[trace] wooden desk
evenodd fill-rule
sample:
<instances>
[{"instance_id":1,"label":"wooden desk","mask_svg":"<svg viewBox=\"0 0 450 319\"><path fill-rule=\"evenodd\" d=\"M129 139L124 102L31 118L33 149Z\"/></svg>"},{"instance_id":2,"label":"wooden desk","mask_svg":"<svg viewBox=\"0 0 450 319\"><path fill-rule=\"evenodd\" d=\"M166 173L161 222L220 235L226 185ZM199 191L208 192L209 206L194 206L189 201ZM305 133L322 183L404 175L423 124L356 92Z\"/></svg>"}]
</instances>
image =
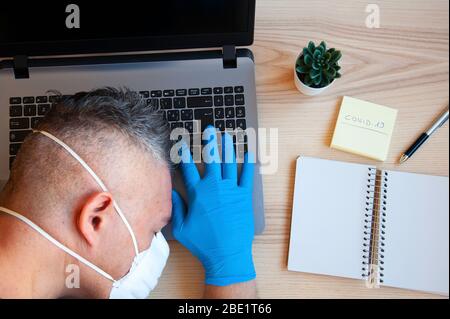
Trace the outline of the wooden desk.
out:
<instances>
[{"instance_id":1,"label":"wooden desk","mask_svg":"<svg viewBox=\"0 0 450 319\"><path fill-rule=\"evenodd\" d=\"M252 49L255 55L260 127L279 128L279 169L276 175L264 177L267 230L255 240L254 249L259 296L263 298L420 298L433 296L422 293L390 288L367 289L361 281L291 272L287 272L287 262L296 157L300 154L330 159L373 164L389 169L448 176L449 166L449 131L448 124L435 135L407 164L400 166L396 163L399 156L445 107L449 98L449 0L378 0L381 10L381 29L367 29L365 7L372 1L354 0L337 1L319 0L310 1L296 0L257 0L256 37ZM388 160L382 164L331 149L329 145L337 116L340 99L344 94L399 109L399 115ZM343 77L324 95L312 98L303 96L295 89L293 81L293 67L297 55L308 40L326 40L328 44L343 51ZM203 289L203 272L199 263L179 244L171 242L172 254L167 269L152 298L201 298Z\"/></svg>"}]
</instances>

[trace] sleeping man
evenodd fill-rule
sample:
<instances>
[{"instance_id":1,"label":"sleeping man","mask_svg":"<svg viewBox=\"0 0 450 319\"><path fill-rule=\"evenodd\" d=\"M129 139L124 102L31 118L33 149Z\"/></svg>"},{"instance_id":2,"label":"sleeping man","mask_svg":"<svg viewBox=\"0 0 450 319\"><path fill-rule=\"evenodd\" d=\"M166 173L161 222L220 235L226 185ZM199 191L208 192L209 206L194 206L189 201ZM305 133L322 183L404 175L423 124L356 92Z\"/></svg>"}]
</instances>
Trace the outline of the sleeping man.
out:
<instances>
[{"instance_id":1,"label":"sleeping man","mask_svg":"<svg viewBox=\"0 0 450 319\"><path fill-rule=\"evenodd\" d=\"M102 89L84 93L79 93L57 104L27 138L14 162L8 182L0 193L0 298L146 298L157 284L169 256L169 245L160 231L172 220L173 236L201 261L205 271L205 298L256 298L255 273L252 255L252 245L254 234L252 199L253 164L251 156L247 156L239 178L232 139L228 134L222 135L222 159L219 155L216 131L210 127L204 133L211 148L204 156L205 172L201 177L186 145L180 149L181 161L180 166L187 194L187 203L172 188L172 161L169 155L171 146L168 128L165 121L157 111L147 107L137 94L127 90Z\"/></svg>"}]
</instances>

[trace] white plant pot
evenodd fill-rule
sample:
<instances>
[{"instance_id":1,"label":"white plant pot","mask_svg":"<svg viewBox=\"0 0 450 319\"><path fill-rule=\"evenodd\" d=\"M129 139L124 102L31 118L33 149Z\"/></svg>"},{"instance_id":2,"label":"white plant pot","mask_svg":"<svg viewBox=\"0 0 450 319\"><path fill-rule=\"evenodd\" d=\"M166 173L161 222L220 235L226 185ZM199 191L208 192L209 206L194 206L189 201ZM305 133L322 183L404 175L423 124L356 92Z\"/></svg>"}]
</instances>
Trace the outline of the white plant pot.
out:
<instances>
[{"instance_id":1,"label":"white plant pot","mask_svg":"<svg viewBox=\"0 0 450 319\"><path fill-rule=\"evenodd\" d=\"M334 81L329 84L328 86L321 88L312 88L304 84L299 78L296 71L295 66L294 68L294 72L295 84L298 90L302 93L308 96L314 96L318 95L322 93L330 87L334 82Z\"/></svg>"}]
</instances>

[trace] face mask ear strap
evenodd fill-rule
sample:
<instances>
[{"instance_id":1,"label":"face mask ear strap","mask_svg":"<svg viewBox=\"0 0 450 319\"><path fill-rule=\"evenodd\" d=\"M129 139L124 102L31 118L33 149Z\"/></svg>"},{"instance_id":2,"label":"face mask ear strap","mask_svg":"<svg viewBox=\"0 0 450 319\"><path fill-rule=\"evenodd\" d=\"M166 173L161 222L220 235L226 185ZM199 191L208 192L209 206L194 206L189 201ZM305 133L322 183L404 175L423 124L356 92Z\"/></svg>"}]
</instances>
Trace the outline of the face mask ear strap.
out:
<instances>
[{"instance_id":1,"label":"face mask ear strap","mask_svg":"<svg viewBox=\"0 0 450 319\"><path fill-rule=\"evenodd\" d=\"M82 263L94 270L100 274L114 283L116 282L111 275L110 275L87 260L68 248L50 235L37 225L30 220L23 216L13 211L3 207L0 207L0 211L12 216L20 220L29 226L53 244Z\"/></svg>"},{"instance_id":2,"label":"face mask ear strap","mask_svg":"<svg viewBox=\"0 0 450 319\"><path fill-rule=\"evenodd\" d=\"M66 144L48 132L44 131L33 130L33 133L39 133L49 138L55 142L62 147L83 166L97 183L104 192L109 192L105 185L101 180L84 160L76 153ZM116 211L125 225L132 239L136 257L139 253L138 244L134 233L130 225L119 206L114 199L113 204Z\"/></svg>"}]
</instances>

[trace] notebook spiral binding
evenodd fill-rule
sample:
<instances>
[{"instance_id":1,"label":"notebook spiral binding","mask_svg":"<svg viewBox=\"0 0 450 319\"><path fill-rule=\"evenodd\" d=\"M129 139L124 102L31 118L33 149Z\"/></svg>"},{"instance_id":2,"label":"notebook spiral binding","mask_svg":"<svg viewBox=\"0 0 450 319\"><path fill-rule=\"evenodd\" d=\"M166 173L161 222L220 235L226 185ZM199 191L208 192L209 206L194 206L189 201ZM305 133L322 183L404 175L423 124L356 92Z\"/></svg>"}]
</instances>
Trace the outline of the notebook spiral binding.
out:
<instances>
[{"instance_id":1,"label":"notebook spiral binding","mask_svg":"<svg viewBox=\"0 0 450 319\"><path fill-rule=\"evenodd\" d=\"M380 224L378 255L379 253L379 279L380 283L383 283L384 271L384 262L386 227L387 209L388 191L389 173L385 171L382 174L381 189L380 218L379 224Z\"/></svg>"},{"instance_id":2,"label":"notebook spiral binding","mask_svg":"<svg viewBox=\"0 0 450 319\"><path fill-rule=\"evenodd\" d=\"M379 171L375 168L369 168L367 182L364 217L364 227L362 263L362 278L366 280L369 287L376 287L383 282L385 239L387 204L388 173Z\"/></svg>"}]
</instances>

